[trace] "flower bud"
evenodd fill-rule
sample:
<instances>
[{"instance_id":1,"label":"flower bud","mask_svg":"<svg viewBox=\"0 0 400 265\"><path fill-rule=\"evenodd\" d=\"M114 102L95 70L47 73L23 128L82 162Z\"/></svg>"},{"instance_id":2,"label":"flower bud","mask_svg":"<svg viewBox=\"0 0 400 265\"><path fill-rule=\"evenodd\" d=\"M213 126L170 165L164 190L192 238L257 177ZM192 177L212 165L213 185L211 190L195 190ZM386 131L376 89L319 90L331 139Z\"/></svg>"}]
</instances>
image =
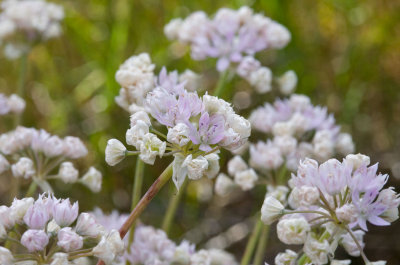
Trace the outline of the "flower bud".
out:
<instances>
[{"instance_id":1,"label":"flower bud","mask_svg":"<svg viewBox=\"0 0 400 265\"><path fill-rule=\"evenodd\" d=\"M188 177L193 180L197 180L201 178L204 174L208 167L208 163L207 159L202 156L199 156L193 159L192 160L192 156L190 153L185 159L182 165L182 167L187 167L188 173Z\"/></svg>"},{"instance_id":2,"label":"flower bud","mask_svg":"<svg viewBox=\"0 0 400 265\"><path fill-rule=\"evenodd\" d=\"M288 95L290 94L295 90L298 80L296 73L292 70L290 70L286 72L276 80L279 86L281 94Z\"/></svg>"},{"instance_id":3,"label":"flower bud","mask_svg":"<svg viewBox=\"0 0 400 265\"><path fill-rule=\"evenodd\" d=\"M95 167L90 167L88 171L80 180L81 182L94 192L98 192L101 190L102 180L102 176L101 172L94 168Z\"/></svg>"},{"instance_id":4,"label":"flower bud","mask_svg":"<svg viewBox=\"0 0 400 265\"><path fill-rule=\"evenodd\" d=\"M278 237L283 243L288 244L302 244L306 241L307 234L310 230L310 226L304 217L297 217L293 218L283 218L278 222L277 229L277 233Z\"/></svg>"},{"instance_id":5,"label":"flower bud","mask_svg":"<svg viewBox=\"0 0 400 265\"><path fill-rule=\"evenodd\" d=\"M258 179L258 177L255 171L252 168L236 173L234 177L234 181L237 185L241 187L241 189L245 191L250 190L254 187L256 182Z\"/></svg>"},{"instance_id":6,"label":"flower bud","mask_svg":"<svg viewBox=\"0 0 400 265\"><path fill-rule=\"evenodd\" d=\"M122 254L124 250L124 243L120 237L118 231L114 230L112 230L107 236L103 236L101 240L98 245L94 248L93 249L93 255L101 259L107 264L111 264L117 256L122 255Z\"/></svg>"},{"instance_id":7,"label":"flower bud","mask_svg":"<svg viewBox=\"0 0 400 265\"><path fill-rule=\"evenodd\" d=\"M53 234L57 234L58 232L61 228L53 218L47 225L47 232Z\"/></svg>"},{"instance_id":8,"label":"flower bud","mask_svg":"<svg viewBox=\"0 0 400 265\"><path fill-rule=\"evenodd\" d=\"M155 160L156 156L162 157L165 151L166 147L166 142L162 141L155 135L151 133L147 133L143 138L143 142L140 145L140 154L139 156L145 163L153 165Z\"/></svg>"},{"instance_id":9,"label":"flower bud","mask_svg":"<svg viewBox=\"0 0 400 265\"><path fill-rule=\"evenodd\" d=\"M220 169L219 161L219 157L217 154L213 153L206 155L205 158L206 159L208 163L208 167L205 173L206 176L211 179L215 177L219 173Z\"/></svg>"},{"instance_id":10,"label":"flower bud","mask_svg":"<svg viewBox=\"0 0 400 265\"><path fill-rule=\"evenodd\" d=\"M32 160L26 157L21 157L18 161L17 163L13 164L11 168L13 176L19 178L19 177L23 177L26 179L28 179L35 175L36 171L34 167L34 164Z\"/></svg>"},{"instance_id":11,"label":"flower bud","mask_svg":"<svg viewBox=\"0 0 400 265\"><path fill-rule=\"evenodd\" d=\"M83 157L87 155L88 151L86 147L80 139L76 137L68 136L64 138L64 155L72 159L75 159Z\"/></svg>"},{"instance_id":12,"label":"flower bud","mask_svg":"<svg viewBox=\"0 0 400 265\"><path fill-rule=\"evenodd\" d=\"M350 134L346 133L340 133L337 138L336 143L336 148L339 153L343 155L347 155L353 153L355 148L354 143Z\"/></svg>"},{"instance_id":13,"label":"flower bud","mask_svg":"<svg viewBox=\"0 0 400 265\"><path fill-rule=\"evenodd\" d=\"M236 186L232 179L231 179L226 175L224 173L220 173L217 178L216 180L215 187L215 192L220 196L225 196L231 192L234 188Z\"/></svg>"},{"instance_id":14,"label":"flower bud","mask_svg":"<svg viewBox=\"0 0 400 265\"><path fill-rule=\"evenodd\" d=\"M9 229L14 226L15 222L15 221L11 216L11 209L8 207L3 205L1 206L0 207L0 225L2 225L7 229Z\"/></svg>"},{"instance_id":15,"label":"flower bud","mask_svg":"<svg viewBox=\"0 0 400 265\"><path fill-rule=\"evenodd\" d=\"M287 249L286 251L282 253L278 253L278 254L275 258L275 264L278 265L294 265L296 264L296 260L298 256L299 255L295 252L291 250Z\"/></svg>"},{"instance_id":16,"label":"flower bud","mask_svg":"<svg viewBox=\"0 0 400 265\"><path fill-rule=\"evenodd\" d=\"M79 207L77 202L75 202L72 206L68 198L64 200L59 201L53 205L53 217L57 224L61 226L62 227L68 226L73 223L76 219L78 215Z\"/></svg>"},{"instance_id":17,"label":"flower bud","mask_svg":"<svg viewBox=\"0 0 400 265\"><path fill-rule=\"evenodd\" d=\"M53 157L60 156L65 151L65 147L64 142L62 139L57 136L53 135L55 136L52 136L47 139L46 140L43 147L43 151L46 157Z\"/></svg>"},{"instance_id":18,"label":"flower bud","mask_svg":"<svg viewBox=\"0 0 400 265\"><path fill-rule=\"evenodd\" d=\"M130 126L133 127L137 124L138 121L143 121L147 126L151 126L151 122L149 117L147 113L144 111L138 111L136 112L130 116Z\"/></svg>"},{"instance_id":19,"label":"flower bud","mask_svg":"<svg viewBox=\"0 0 400 265\"><path fill-rule=\"evenodd\" d=\"M63 162L60 166L58 175L61 180L65 183L75 183L77 180L79 175L79 171L76 169L75 168L71 162Z\"/></svg>"},{"instance_id":20,"label":"flower bud","mask_svg":"<svg viewBox=\"0 0 400 265\"><path fill-rule=\"evenodd\" d=\"M53 254L53 261L49 264L52 265L68 265L70 264L68 260L68 254L60 252Z\"/></svg>"},{"instance_id":21,"label":"flower bud","mask_svg":"<svg viewBox=\"0 0 400 265\"><path fill-rule=\"evenodd\" d=\"M75 228L77 233L84 236L96 237L99 233L99 224L97 224L95 219L91 214L87 213L81 213L78 218L78 220Z\"/></svg>"},{"instance_id":22,"label":"flower bud","mask_svg":"<svg viewBox=\"0 0 400 265\"><path fill-rule=\"evenodd\" d=\"M266 197L263 203L261 210L261 219L265 224L269 225L273 223L275 221L281 216L284 209L284 206L276 198L269 196L267 197Z\"/></svg>"},{"instance_id":23,"label":"flower bud","mask_svg":"<svg viewBox=\"0 0 400 265\"><path fill-rule=\"evenodd\" d=\"M142 144L144 136L149 133L149 125L147 124L143 121L142 120L138 120L134 126L127 130L126 135L126 143L129 145L135 146L137 148L135 149L140 149L140 145Z\"/></svg>"},{"instance_id":24,"label":"flower bud","mask_svg":"<svg viewBox=\"0 0 400 265\"><path fill-rule=\"evenodd\" d=\"M335 212L338 219L342 222L343 222L347 224L355 222L357 218L357 214L355 206L352 204L346 204L336 209Z\"/></svg>"},{"instance_id":25,"label":"flower bud","mask_svg":"<svg viewBox=\"0 0 400 265\"><path fill-rule=\"evenodd\" d=\"M370 159L368 156L361 154L348 154L344 160L347 164L352 166L353 168L354 171L362 165L367 166L370 164Z\"/></svg>"},{"instance_id":26,"label":"flower bud","mask_svg":"<svg viewBox=\"0 0 400 265\"><path fill-rule=\"evenodd\" d=\"M6 248L0 246L0 264L5 265L13 265L14 263L14 258L11 252Z\"/></svg>"},{"instance_id":27,"label":"flower bud","mask_svg":"<svg viewBox=\"0 0 400 265\"><path fill-rule=\"evenodd\" d=\"M241 156L236 155L228 162L227 166L228 172L231 176L235 176L235 174L240 172L246 170L248 167L246 163L242 158Z\"/></svg>"},{"instance_id":28,"label":"flower bud","mask_svg":"<svg viewBox=\"0 0 400 265\"><path fill-rule=\"evenodd\" d=\"M328 261L328 255L331 251L330 246L327 240L323 240L322 242L315 238L314 237L313 235L309 234L306 240L304 245L303 250L311 260L313 264L326 264Z\"/></svg>"},{"instance_id":29,"label":"flower bud","mask_svg":"<svg viewBox=\"0 0 400 265\"><path fill-rule=\"evenodd\" d=\"M41 251L44 250L47 245L49 241L49 237L48 236L43 230L29 229L22 235L21 240L21 244L27 248L29 252Z\"/></svg>"},{"instance_id":30,"label":"flower bud","mask_svg":"<svg viewBox=\"0 0 400 265\"><path fill-rule=\"evenodd\" d=\"M49 209L44 201L40 199L35 202L32 206L30 206L25 214L23 219L25 223L29 228L34 229L43 229L51 217L50 213L50 209Z\"/></svg>"},{"instance_id":31,"label":"flower bud","mask_svg":"<svg viewBox=\"0 0 400 265\"><path fill-rule=\"evenodd\" d=\"M189 128L186 124L182 123L178 123L178 124L168 130L167 139L170 143L178 144L180 146L184 146L190 142L189 133Z\"/></svg>"},{"instance_id":32,"label":"flower bud","mask_svg":"<svg viewBox=\"0 0 400 265\"><path fill-rule=\"evenodd\" d=\"M8 104L10 108L10 111L17 114L22 113L24 110L26 105L25 100L18 96L19 95L13 94L9 96L8 100Z\"/></svg>"},{"instance_id":33,"label":"flower bud","mask_svg":"<svg viewBox=\"0 0 400 265\"><path fill-rule=\"evenodd\" d=\"M57 245L63 249L68 252L77 250L82 248L83 244L83 238L76 233L69 227L66 227L61 229L58 233L58 240Z\"/></svg>"},{"instance_id":34,"label":"flower bud","mask_svg":"<svg viewBox=\"0 0 400 265\"><path fill-rule=\"evenodd\" d=\"M24 198L20 200L19 200L15 198L10 208L10 218L13 220L17 223L21 224L26 213L29 208L33 205L34 201L34 199L30 197L28 198Z\"/></svg>"},{"instance_id":35,"label":"flower bud","mask_svg":"<svg viewBox=\"0 0 400 265\"><path fill-rule=\"evenodd\" d=\"M319 199L320 194L319 193L318 188L309 186L303 186L299 187L294 187L289 197L289 204L293 209L297 208L301 206L309 206L315 204Z\"/></svg>"},{"instance_id":36,"label":"flower bud","mask_svg":"<svg viewBox=\"0 0 400 265\"><path fill-rule=\"evenodd\" d=\"M108 165L113 166L114 166L123 160L126 156L127 149L126 148L119 140L115 139L112 139L108 140L107 145L105 151L105 159Z\"/></svg>"}]
</instances>

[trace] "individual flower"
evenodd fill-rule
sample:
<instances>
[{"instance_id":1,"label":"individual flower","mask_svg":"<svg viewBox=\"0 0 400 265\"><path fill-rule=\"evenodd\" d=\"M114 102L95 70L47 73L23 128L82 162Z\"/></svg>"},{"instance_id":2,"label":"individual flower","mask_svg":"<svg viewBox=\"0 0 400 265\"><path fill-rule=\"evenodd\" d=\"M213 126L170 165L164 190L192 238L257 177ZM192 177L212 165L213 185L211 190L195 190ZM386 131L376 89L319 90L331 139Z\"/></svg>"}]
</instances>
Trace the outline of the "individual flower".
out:
<instances>
[{"instance_id":1,"label":"individual flower","mask_svg":"<svg viewBox=\"0 0 400 265\"><path fill-rule=\"evenodd\" d=\"M220 196L225 196L231 192L236 186L233 180L223 173L221 173L217 176L215 186L215 192Z\"/></svg>"},{"instance_id":2,"label":"individual flower","mask_svg":"<svg viewBox=\"0 0 400 265\"><path fill-rule=\"evenodd\" d=\"M258 179L258 177L256 173L253 169L246 169L248 170L241 171L236 173L234 177L234 181L237 185L241 187L242 190L246 191L252 189L255 185L255 183Z\"/></svg>"},{"instance_id":3,"label":"individual flower","mask_svg":"<svg viewBox=\"0 0 400 265\"><path fill-rule=\"evenodd\" d=\"M294 265L296 264L296 260L298 256L299 255L295 252L291 250L288 249L284 252L278 253L278 254L275 258L275 264L278 265Z\"/></svg>"},{"instance_id":4,"label":"individual flower","mask_svg":"<svg viewBox=\"0 0 400 265\"><path fill-rule=\"evenodd\" d=\"M271 196L267 196L269 197L266 197L263 203L261 210L261 219L264 223L269 225L271 224L278 219L283 213L284 207L281 203L281 202Z\"/></svg>"},{"instance_id":5,"label":"individual flower","mask_svg":"<svg viewBox=\"0 0 400 265\"><path fill-rule=\"evenodd\" d=\"M27 248L29 252L42 251L47 245L49 241L49 238L47 234L42 230L37 230L32 229L28 230L22 235L21 240L22 245Z\"/></svg>"},{"instance_id":6,"label":"individual flower","mask_svg":"<svg viewBox=\"0 0 400 265\"><path fill-rule=\"evenodd\" d=\"M58 175L61 180L66 183L72 183L76 182L79 176L79 171L74 167L73 163L69 162L63 162L60 166L59 170Z\"/></svg>"},{"instance_id":7,"label":"individual flower","mask_svg":"<svg viewBox=\"0 0 400 265\"><path fill-rule=\"evenodd\" d=\"M82 248L83 244L83 238L76 233L69 227L65 227L58 231L58 240L57 245L67 252L74 251Z\"/></svg>"},{"instance_id":8,"label":"individual flower","mask_svg":"<svg viewBox=\"0 0 400 265\"><path fill-rule=\"evenodd\" d=\"M95 167L90 167L88 171L80 180L81 182L94 192L99 192L101 189L102 180L102 176L101 172L94 168Z\"/></svg>"},{"instance_id":9,"label":"individual flower","mask_svg":"<svg viewBox=\"0 0 400 265\"><path fill-rule=\"evenodd\" d=\"M294 217L292 218L286 218L282 219L278 222L277 229L277 233L278 237L283 243L288 244L302 244L306 241L307 234L310 230L310 225L304 217Z\"/></svg>"},{"instance_id":10,"label":"individual flower","mask_svg":"<svg viewBox=\"0 0 400 265\"><path fill-rule=\"evenodd\" d=\"M57 224L62 227L68 226L72 224L76 219L79 211L78 204L76 201L72 206L68 198L64 200L56 201L53 205L53 210L52 215Z\"/></svg>"},{"instance_id":11,"label":"individual flower","mask_svg":"<svg viewBox=\"0 0 400 265\"><path fill-rule=\"evenodd\" d=\"M110 166L114 166L120 162L125 158L127 149L126 148L121 142L116 139L112 139L108 140L107 145L105 152L105 157L106 161Z\"/></svg>"},{"instance_id":12,"label":"individual flower","mask_svg":"<svg viewBox=\"0 0 400 265\"><path fill-rule=\"evenodd\" d=\"M14 264L14 258L12 254L7 248L1 247L0 248L0 263L6 265L10 265Z\"/></svg>"}]
</instances>

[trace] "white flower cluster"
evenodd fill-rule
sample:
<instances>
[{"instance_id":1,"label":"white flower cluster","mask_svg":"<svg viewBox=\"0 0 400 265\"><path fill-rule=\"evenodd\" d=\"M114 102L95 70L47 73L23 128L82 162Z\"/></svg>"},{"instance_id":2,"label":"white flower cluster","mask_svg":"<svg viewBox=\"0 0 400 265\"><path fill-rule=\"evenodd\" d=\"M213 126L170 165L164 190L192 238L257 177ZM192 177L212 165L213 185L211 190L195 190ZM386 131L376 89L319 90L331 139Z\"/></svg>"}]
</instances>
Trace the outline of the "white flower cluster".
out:
<instances>
[{"instance_id":1,"label":"white flower cluster","mask_svg":"<svg viewBox=\"0 0 400 265\"><path fill-rule=\"evenodd\" d=\"M233 265L238 264L232 255L222 250L216 249L202 250L196 251L195 246L186 241L182 241L181 244L177 245L167 237L164 231L148 226L139 226L135 231L135 237L130 249L123 257L133 265L137 265L141 264L146 265L152 265L156 264L163 265L169 265L173 264L180 265Z\"/></svg>"},{"instance_id":2,"label":"white flower cluster","mask_svg":"<svg viewBox=\"0 0 400 265\"><path fill-rule=\"evenodd\" d=\"M45 180L56 178L61 180L66 183L71 183L80 182L88 187L95 192L99 192L101 188L102 174L92 166L84 176L79 179L79 172L69 160L79 159L87 155L88 151L83 143L79 138L70 136L63 138L50 134L43 129L39 130L20 126L13 131L6 133L0 135L0 174L4 174L10 172L14 177L34 180L40 185L48 182ZM46 185L40 188L47 190L50 186Z\"/></svg>"},{"instance_id":3,"label":"white flower cluster","mask_svg":"<svg viewBox=\"0 0 400 265\"><path fill-rule=\"evenodd\" d=\"M26 104L24 100L24 99L15 94L13 94L8 97L0 92L0 117L1 115L14 114L19 114L23 112L25 108Z\"/></svg>"},{"instance_id":4,"label":"white flower cluster","mask_svg":"<svg viewBox=\"0 0 400 265\"><path fill-rule=\"evenodd\" d=\"M278 100L272 105L268 103L252 112L249 119L253 128L264 133L272 134L273 138L265 142L261 141L250 146L250 163L252 167L262 170L273 170L278 168L285 164L287 168L293 171L297 169L298 162L306 157L311 157L323 162L336 154L346 155L354 151L354 144L350 135L346 133L340 133L340 127L335 124L334 116L327 113L327 109L319 106L313 106L307 96L294 94L288 99L282 100Z\"/></svg>"},{"instance_id":5,"label":"white flower cluster","mask_svg":"<svg viewBox=\"0 0 400 265\"><path fill-rule=\"evenodd\" d=\"M212 19L208 18L204 12L200 11L193 13L185 19L174 19L165 26L164 31L167 37L190 45L192 58L196 60L203 60L208 57L218 58L217 67L218 71L224 71L234 64L238 75L246 79L255 89L259 93L265 93L271 90L273 78L271 70L267 67L261 66L260 62L253 57L255 53L265 49L269 49L273 48L278 49L283 48L289 42L291 37L289 31L282 25L260 14L254 14L253 10L248 7L242 7L238 10L234 10L226 8L220 8ZM277 80L282 92L288 95L294 89L297 83L297 78L292 70Z\"/></svg>"},{"instance_id":6,"label":"white flower cluster","mask_svg":"<svg viewBox=\"0 0 400 265\"><path fill-rule=\"evenodd\" d=\"M19 242L24 248L23 252L8 249L5 247L1 247L0 252L0 260L2 265L20 264L18 262L27 261L36 262L38 258L45 264L53 265L64 264L70 264L69 261L80 257L84 254L101 258L110 264L119 256L123 254L124 248L124 244L117 230L107 231L100 225L96 221L92 215L88 213L79 213L77 202L72 205L68 199L64 200L57 199L50 195L41 194L36 201L32 198L25 198L21 200L15 199L10 207L4 206L0 206L0 239L5 240L13 240L13 242ZM12 230L19 232L11 234L7 232Z\"/></svg>"},{"instance_id":7,"label":"white flower cluster","mask_svg":"<svg viewBox=\"0 0 400 265\"><path fill-rule=\"evenodd\" d=\"M221 196L224 196L230 193L234 188L238 186L244 191L251 190L255 185L258 179L258 175L253 169L248 167L248 166L241 156L236 155L228 162L227 167L229 175L233 177L233 180L224 173L219 174L216 180L215 187L215 193Z\"/></svg>"},{"instance_id":8,"label":"white flower cluster","mask_svg":"<svg viewBox=\"0 0 400 265\"><path fill-rule=\"evenodd\" d=\"M7 43L5 47L5 53L8 58L16 58L29 49L29 46L41 41L56 37L61 34L61 29L60 22L64 17L64 12L62 7L56 4L50 3L43 0L6 0L1 3L2 12L0 14L0 44L4 42Z\"/></svg>"},{"instance_id":9,"label":"white flower cluster","mask_svg":"<svg viewBox=\"0 0 400 265\"><path fill-rule=\"evenodd\" d=\"M159 78L156 77L154 73L155 65L152 64L150 56L146 53L141 53L141 54L133 56L128 59L121 65L116 73L115 77L121 88L118 95L115 99L116 103L125 110L131 113L134 113L141 110L145 110L144 102L147 94L159 85L175 85L179 83L184 83L187 90L193 91L197 90L200 78L197 74L190 70L184 71L180 76L176 70L168 75L164 68L161 72Z\"/></svg>"}]
</instances>

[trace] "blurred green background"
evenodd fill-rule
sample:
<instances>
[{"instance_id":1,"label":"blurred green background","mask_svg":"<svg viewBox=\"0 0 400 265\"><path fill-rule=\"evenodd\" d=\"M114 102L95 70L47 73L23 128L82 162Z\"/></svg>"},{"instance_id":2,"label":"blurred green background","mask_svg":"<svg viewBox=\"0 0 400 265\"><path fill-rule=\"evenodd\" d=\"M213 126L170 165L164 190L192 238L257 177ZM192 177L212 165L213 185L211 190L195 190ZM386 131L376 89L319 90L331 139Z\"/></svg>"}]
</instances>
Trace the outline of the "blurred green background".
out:
<instances>
[{"instance_id":1,"label":"blurred green background","mask_svg":"<svg viewBox=\"0 0 400 265\"><path fill-rule=\"evenodd\" d=\"M187 53L182 53L182 47L167 40L163 33L163 27L171 18L184 17L199 9L213 15L220 7L236 8L247 5L281 23L292 32L292 40L286 48L278 51L262 52L256 56L275 73L280 74L289 69L295 70L299 78L297 93L304 93L310 96L314 104L326 105L342 126L343 130L352 133L358 152L368 154L373 162L380 161L380 169L391 176L390 184L399 187L400 176L400 1L348 0L324 1L285 1L279 0L257 1L240 1L114 0L56 1L65 7L66 16L63 26L64 34L59 38L35 47L29 57L28 80L26 86L27 109L24 114L24 125L42 128L61 136L72 135L82 137L89 149L89 155L86 160L78 162L82 170L93 164L104 173L103 192L95 195L83 187L54 183L61 194L80 201L81 210L91 210L95 204L106 210L117 209L126 212L130 209L130 198L135 161L131 158L112 168L104 163L104 151L107 140L111 138L123 139L129 124L128 114L113 102L119 88L113 77L120 64L133 54L148 52L157 66L157 72L164 64L169 69L183 70L187 68L203 73L206 79L205 86L212 88L218 77L214 60L194 62ZM229 249L239 257L245 243L246 226L232 226L252 216L261 205L263 190L250 194L243 194L228 203L215 198L210 202L198 203L197 189L190 187L179 210L173 234L174 239L189 238L202 245L222 231L232 228L237 239ZM400 232L400 226L398 222L389 228L375 228L368 234L366 251L371 258L387 259L389 264L400 264L400 243L395 235ZM17 85L18 61L9 61L0 55L0 91L8 94L14 92ZM171 183L153 202L143 216L142 221L159 227L167 203L167 197L175 193ZM145 185L146 189L169 162L165 159L154 166L146 166ZM270 241L267 261L272 262L273 257L285 247L277 241L274 235ZM0 133L11 129L11 121L1 120ZM354 264L362 264L357 258Z\"/></svg>"}]
</instances>

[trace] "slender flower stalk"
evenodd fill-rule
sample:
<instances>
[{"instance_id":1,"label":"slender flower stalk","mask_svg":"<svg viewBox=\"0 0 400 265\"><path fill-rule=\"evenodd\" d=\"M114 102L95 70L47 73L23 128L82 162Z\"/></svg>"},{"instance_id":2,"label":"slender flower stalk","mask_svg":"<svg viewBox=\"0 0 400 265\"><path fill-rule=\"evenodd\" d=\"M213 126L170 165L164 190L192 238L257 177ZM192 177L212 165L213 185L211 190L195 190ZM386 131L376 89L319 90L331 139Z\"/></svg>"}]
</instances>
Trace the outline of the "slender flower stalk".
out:
<instances>
[{"instance_id":1,"label":"slender flower stalk","mask_svg":"<svg viewBox=\"0 0 400 265\"><path fill-rule=\"evenodd\" d=\"M225 70L224 72L220 73L220 75L216 88L214 92L214 96L228 100L229 100L230 94L230 92L228 96L228 90L229 86L227 86L228 81L229 77L229 70Z\"/></svg>"},{"instance_id":2,"label":"slender flower stalk","mask_svg":"<svg viewBox=\"0 0 400 265\"><path fill-rule=\"evenodd\" d=\"M28 65L28 52L24 52L20 59L19 73L18 82L17 95L23 98L24 98L25 94L26 77L27 73ZM15 115L14 122L14 127L16 127L21 123L22 113Z\"/></svg>"},{"instance_id":3,"label":"slender flower stalk","mask_svg":"<svg viewBox=\"0 0 400 265\"><path fill-rule=\"evenodd\" d=\"M162 230L168 235L178 207L179 203L180 202L182 197L185 192L188 180L186 178L184 182L182 185L180 190L175 195L171 197L168 207L163 220L162 226Z\"/></svg>"},{"instance_id":4,"label":"slender flower stalk","mask_svg":"<svg viewBox=\"0 0 400 265\"><path fill-rule=\"evenodd\" d=\"M127 219L119 230L120 236L123 239L133 224L147 206L159 191L168 181L172 176L172 162L155 181L138 203ZM104 265L105 263L100 259L96 265Z\"/></svg>"},{"instance_id":5,"label":"slender flower stalk","mask_svg":"<svg viewBox=\"0 0 400 265\"><path fill-rule=\"evenodd\" d=\"M246 248L241 261L240 265L246 265L250 264L250 261L256 246L258 240L260 235L260 231L262 230L263 225L264 225L260 219L261 218L257 218L257 222L255 226L254 225L253 230L249 239L247 243Z\"/></svg>"},{"instance_id":6,"label":"slender flower stalk","mask_svg":"<svg viewBox=\"0 0 400 265\"><path fill-rule=\"evenodd\" d=\"M257 247L254 260L253 265L262 265L265 259L265 252L267 245L269 237L270 226L266 225L264 225L262 229L261 233Z\"/></svg>"},{"instance_id":7,"label":"slender flower stalk","mask_svg":"<svg viewBox=\"0 0 400 265\"><path fill-rule=\"evenodd\" d=\"M133 211L139 201L141 197L141 193L143 181L144 169L144 162L139 158L137 158L135 170L135 174L134 179L132 196L131 211ZM131 229L129 233L128 246L128 250L132 242L134 237L135 223L133 223Z\"/></svg>"}]
</instances>

